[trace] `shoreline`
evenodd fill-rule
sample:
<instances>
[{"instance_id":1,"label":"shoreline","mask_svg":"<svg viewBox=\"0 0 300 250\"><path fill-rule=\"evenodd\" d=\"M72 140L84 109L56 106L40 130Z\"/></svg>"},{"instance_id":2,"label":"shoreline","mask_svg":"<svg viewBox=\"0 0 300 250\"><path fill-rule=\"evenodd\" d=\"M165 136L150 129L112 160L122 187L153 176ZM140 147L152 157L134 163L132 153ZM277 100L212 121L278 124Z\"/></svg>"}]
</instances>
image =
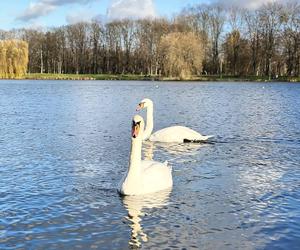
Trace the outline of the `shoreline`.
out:
<instances>
[{"instance_id":1,"label":"shoreline","mask_svg":"<svg viewBox=\"0 0 300 250\"><path fill-rule=\"evenodd\" d=\"M169 77L149 76L145 75L123 74L45 74L36 73L32 74L28 74L22 77L16 78L4 78L0 80L79 80L83 81L102 80L113 81L111 80L149 81L156 81L163 82L170 81L179 82L183 81L192 82L289 82L293 83L300 82L300 77L281 77L268 79L270 78L268 77L246 76L242 77L228 76L222 76L222 77L214 75L206 76L196 76L186 79L181 79L177 77Z\"/></svg>"}]
</instances>

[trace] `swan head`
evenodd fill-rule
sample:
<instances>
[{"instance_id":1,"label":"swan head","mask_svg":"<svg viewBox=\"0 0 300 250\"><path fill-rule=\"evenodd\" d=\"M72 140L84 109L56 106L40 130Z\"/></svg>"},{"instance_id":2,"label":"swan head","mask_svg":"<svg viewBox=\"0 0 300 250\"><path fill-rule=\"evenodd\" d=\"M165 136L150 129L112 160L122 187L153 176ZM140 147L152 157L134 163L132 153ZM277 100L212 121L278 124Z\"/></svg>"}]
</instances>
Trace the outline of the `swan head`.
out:
<instances>
[{"instance_id":1,"label":"swan head","mask_svg":"<svg viewBox=\"0 0 300 250\"><path fill-rule=\"evenodd\" d=\"M144 129L144 121L142 117L138 115L136 115L133 117L132 124L132 131L131 136L132 134L132 139L135 139L142 138L142 136Z\"/></svg>"},{"instance_id":2,"label":"swan head","mask_svg":"<svg viewBox=\"0 0 300 250\"><path fill-rule=\"evenodd\" d=\"M153 103L151 99L146 98L142 100L138 105L136 109L136 111L139 111L143 109L148 107L153 106Z\"/></svg>"}]
</instances>

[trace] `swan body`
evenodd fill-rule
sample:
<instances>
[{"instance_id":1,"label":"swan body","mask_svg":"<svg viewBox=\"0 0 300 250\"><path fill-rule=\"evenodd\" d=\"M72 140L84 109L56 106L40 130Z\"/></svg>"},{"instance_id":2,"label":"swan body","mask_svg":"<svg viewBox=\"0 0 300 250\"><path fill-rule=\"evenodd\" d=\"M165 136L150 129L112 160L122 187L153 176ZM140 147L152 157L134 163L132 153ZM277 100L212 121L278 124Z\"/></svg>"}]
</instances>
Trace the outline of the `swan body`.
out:
<instances>
[{"instance_id":1,"label":"swan body","mask_svg":"<svg viewBox=\"0 0 300 250\"><path fill-rule=\"evenodd\" d=\"M214 136L205 136L187 127L181 126L174 126L165 128L156 132L152 134L153 128L153 102L149 99L144 99L138 104L137 111L142 109L147 108L147 125L143 135L143 140L148 140L155 142L181 143L188 142L203 142Z\"/></svg>"},{"instance_id":2,"label":"swan body","mask_svg":"<svg viewBox=\"0 0 300 250\"><path fill-rule=\"evenodd\" d=\"M128 170L126 174L120 184L119 191L123 195L140 195L152 193L167 189L172 187L173 183L172 176L172 168L166 163L162 163L154 161L146 160L141 160L142 142L144 127L144 122L142 116L135 116L133 120L132 131L132 137L131 150Z\"/></svg>"},{"instance_id":3,"label":"swan body","mask_svg":"<svg viewBox=\"0 0 300 250\"><path fill-rule=\"evenodd\" d=\"M197 132L187 127L179 126L171 126L173 127L168 127L160 130L154 133L150 136L149 140L155 142L174 142L178 143L189 142L198 142L205 141L212 137L213 136L204 136Z\"/></svg>"},{"instance_id":4,"label":"swan body","mask_svg":"<svg viewBox=\"0 0 300 250\"><path fill-rule=\"evenodd\" d=\"M140 195L152 193L167 189L173 186L172 180L171 167L168 166L167 163L162 163L155 161L142 160L140 166L140 173L134 179L127 175L122 184L120 189L120 193L124 195Z\"/></svg>"}]
</instances>

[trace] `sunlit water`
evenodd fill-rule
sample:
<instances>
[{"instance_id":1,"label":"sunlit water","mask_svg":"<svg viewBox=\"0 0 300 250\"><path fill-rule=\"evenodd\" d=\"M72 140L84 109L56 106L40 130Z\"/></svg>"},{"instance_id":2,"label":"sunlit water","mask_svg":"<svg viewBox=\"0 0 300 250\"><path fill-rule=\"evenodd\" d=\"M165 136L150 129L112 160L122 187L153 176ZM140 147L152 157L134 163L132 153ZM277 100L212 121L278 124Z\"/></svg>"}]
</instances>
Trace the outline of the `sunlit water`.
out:
<instances>
[{"instance_id":1,"label":"sunlit water","mask_svg":"<svg viewBox=\"0 0 300 250\"><path fill-rule=\"evenodd\" d=\"M300 84L273 83L181 83L85 81L0 81L0 249L123 249L138 247L148 249L300 249ZM155 130L175 124L185 125L202 133L216 135L211 143L178 145L144 143L144 157L162 161L167 160L173 167L174 190L144 197L120 197L115 189L127 168L130 145L130 124L137 104L144 96L153 99L155 106Z\"/></svg>"}]
</instances>

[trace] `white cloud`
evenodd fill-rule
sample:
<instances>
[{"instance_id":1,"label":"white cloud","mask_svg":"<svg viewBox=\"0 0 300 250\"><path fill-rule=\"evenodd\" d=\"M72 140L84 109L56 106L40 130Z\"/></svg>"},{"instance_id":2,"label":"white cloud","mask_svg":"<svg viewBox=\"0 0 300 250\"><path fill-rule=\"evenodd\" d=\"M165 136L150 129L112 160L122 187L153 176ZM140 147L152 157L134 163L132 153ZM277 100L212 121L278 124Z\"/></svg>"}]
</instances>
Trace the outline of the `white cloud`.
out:
<instances>
[{"instance_id":1,"label":"white cloud","mask_svg":"<svg viewBox=\"0 0 300 250\"><path fill-rule=\"evenodd\" d=\"M66 20L68 24L74 24L82 22L92 22L93 20L101 22L103 22L104 18L102 15L96 15L87 10L79 10L81 11L71 13L66 16Z\"/></svg>"},{"instance_id":2,"label":"white cloud","mask_svg":"<svg viewBox=\"0 0 300 250\"><path fill-rule=\"evenodd\" d=\"M109 20L120 19L128 18L132 19L147 18L152 18L156 16L153 0L112 0L110 7L108 8L107 15Z\"/></svg>"},{"instance_id":3,"label":"white cloud","mask_svg":"<svg viewBox=\"0 0 300 250\"><path fill-rule=\"evenodd\" d=\"M55 6L53 5L42 2L38 2L36 3L30 3L29 7L19 16L18 15L17 19L22 21L26 21L37 18L37 17L46 15L55 9Z\"/></svg>"},{"instance_id":4,"label":"white cloud","mask_svg":"<svg viewBox=\"0 0 300 250\"><path fill-rule=\"evenodd\" d=\"M28 22L23 26L23 27L27 29L34 30L43 31L47 30L47 27L45 23L39 20L32 20Z\"/></svg>"},{"instance_id":5,"label":"white cloud","mask_svg":"<svg viewBox=\"0 0 300 250\"><path fill-rule=\"evenodd\" d=\"M222 5L229 6L235 6L243 8L252 9L250 10L257 9L263 5L268 3L277 2L284 2L284 0L248 0L244 1L238 0L228 0L224 1L220 0L215 0L212 2L217 3L218 3Z\"/></svg>"},{"instance_id":6,"label":"white cloud","mask_svg":"<svg viewBox=\"0 0 300 250\"><path fill-rule=\"evenodd\" d=\"M55 10L58 6L62 6L68 4L84 4L88 2L95 1L93 0L40 0L35 2L31 2L28 8L20 15L15 19L23 21L28 21L34 19L35 19L41 16L44 16Z\"/></svg>"}]
</instances>

